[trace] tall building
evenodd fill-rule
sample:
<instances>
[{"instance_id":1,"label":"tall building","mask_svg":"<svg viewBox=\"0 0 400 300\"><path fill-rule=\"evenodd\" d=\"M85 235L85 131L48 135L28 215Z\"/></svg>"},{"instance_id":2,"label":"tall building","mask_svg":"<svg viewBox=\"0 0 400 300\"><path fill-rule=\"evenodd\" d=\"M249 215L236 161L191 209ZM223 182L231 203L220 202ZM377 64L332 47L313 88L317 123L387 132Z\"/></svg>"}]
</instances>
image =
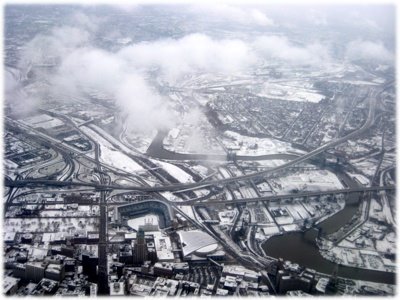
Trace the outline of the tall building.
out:
<instances>
[{"instance_id":1,"label":"tall building","mask_svg":"<svg viewBox=\"0 0 400 300\"><path fill-rule=\"evenodd\" d=\"M82 260L83 274L88 276L88 280L91 282L96 282L97 280L97 275L98 257L94 255L89 253L84 253L86 254L82 254Z\"/></svg>"},{"instance_id":2,"label":"tall building","mask_svg":"<svg viewBox=\"0 0 400 300\"><path fill-rule=\"evenodd\" d=\"M36 283L39 283L45 276L45 270L48 264L49 263L43 262L30 262L26 264L26 279L32 281Z\"/></svg>"},{"instance_id":3,"label":"tall building","mask_svg":"<svg viewBox=\"0 0 400 300\"><path fill-rule=\"evenodd\" d=\"M134 247L133 259L135 264L141 264L145 261L147 260L147 243L146 243L144 230L140 227L139 230L137 234L136 243Z\"/></svg>"}]
</instances>

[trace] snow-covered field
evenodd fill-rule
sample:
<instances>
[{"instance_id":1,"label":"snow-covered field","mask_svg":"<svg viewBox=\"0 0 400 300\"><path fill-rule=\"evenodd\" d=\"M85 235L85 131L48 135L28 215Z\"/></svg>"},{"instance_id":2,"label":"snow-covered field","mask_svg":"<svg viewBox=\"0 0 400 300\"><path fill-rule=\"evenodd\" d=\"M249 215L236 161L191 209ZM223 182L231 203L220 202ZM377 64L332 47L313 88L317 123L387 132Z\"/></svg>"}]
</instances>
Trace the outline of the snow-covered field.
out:
<instances>
[{"instance_id":1,"label":"snow-covered field","mask_svg":"<svg viewBox=\"0 0 400 300\"><path fill-rule=\"evenodd\" d=\"M331 172L324 170L309 170L297 173L283 177L269 180L269 182L272 186L274 190L278 194L286 194L290 193L294 190L303 191L325 191L344 188L342 184L335 174Z\"/></svg>"},{"instance_id":2,"label":"snow-covered field","mask_svg":"<svg viewBox=\"0 0 400 300\"><path fill-rule=\"evenodd\" d=\"M164 148L171 151L182 153L218 154L226 154L217 139L215 128L210 123L204 113L199 110L194 110L189 113L183 115L181 120L177 127L171 129L168 134L164 139L163 144Z\"/></svg>"},{"instance_id":3,"label":"snow-covered field","mask_svg":"<svg viewBox=\"0 0 400 300\"><path fill-rule=\"evenodd\" d=\"M126 137L124 137L127 143L137 151L141 153L145 153L152 142L154 138L157 134L157 130L153 130L150 132L145 133L141 132L128 132Z\"/></svg>"},{"instance_id":4,"label":"snow-covered field","mask_svg":"<svg viewBox=\"0 0 400 300\"><path fill-rule=\"evenodd\" d=\"M160 192L160 194L168 200L174 202L184 201L182 199L176 196L172 193L168 191L164 192Z\"/></svg>"},{"instance_id":5,"label":"snow-covered field","mask_svg":"<svg viewBox=\"0 0 400 300\"><path fill-rule=\"evenodd\" d=\"M57 119L45 114L39 114L41 115L37 115L27 118L26 118L21 122L23 123L31 126L35 128L37 128L41 127L47 129L62 125L64 124L61 120Z\"/></svg>"},{"instance_id":6,"label":"snow-covered field","mask_svg":"<svg viewBox=\"0 0 400 300\"><path fill-rule=\"evenodd\" d=\"M159 219L158 215L154 214L147 214L144 216L137 217L135 218L127 220L128 226L137 230L139 229L139 226L144 225L147 223L153 224L154 225L158 225L159 223Z\"/></svg>"},{"instance_id":7,"label":"snow-covered field","mask_svg":"<svg viewBox=\"0 0 400 300\"><path fill-rule=\"evenodd\" d=\"M245 136L235 132L230 131L226 131L221 141L226 148L239 149L236 151L237 155L252 156L256 156L273 154L290 153L300 154L305 153L302 151L292 147L290 143L284 142L278 140L267 138L261 138L251 137Z\"/></svg>"},{"instance_id":8,"label":"snow-covered field","mask_svg":"<svg viewBox=\"0 0 400 300\"><path fill-rule=\"evenodd\" d=\"M111 143L110 143L94 131L92 129L82 126L81 129L87 134L93 138L100 146L100 160L104 163L108 164L119 169L129 172L134 172L143 171L144 169L138 164L119 150L115 149Z\"/></svg>"},{"instance_id":9,"label":"snow-covered field","mask_svg":"<svg viewBox=\"0 0 400 300\"><path fill-rule=\"evenodd\" d=\"M366 269L395 272L396 266L396 261L386 257L384 254L396 254L396 235L394 230L383 224L386 220L385 212L382 209L382 205L378 199L372 198L370 203L369 212L369 218L373 218L374 221L368 220L355 230L349 234L337 245L330 247L330 242L324 239L322 249L329 249L321 251L322 255L331 261L338 260L341 264L349 266L355 266ZM382 222L380 225L376 223L376 220Z\"/></svg>"},{"instance_id":10,"label":"snow-covered field","mask_svg":"<svg viewBox=\"0 0 400 300\"><path fill-rule=\"evenodd\" d=\"M366 177L360 174L348 173L348 175L352 178L356 180L363 185L368 186L369 184L369 179Z\"/></svg>"},{"instance_id":11,"label":"snow-covered field","mask_svg":"<svg viewBox=\"0 0 400 300\"><path fill-rule=\"evenodd\" d=\"M375 173L378 163L377 159L373 158L368 158L368 159L361 161L353 163L354 166L366 176L369 177L373 177Z\"/></svg>"},{"instance_id":12,"label":"snow-covered field","mask_svg":"<svg viewBox=\"0 0 400 300\"><path fill-rule=\"evenodd\" d=\"M269 169L277 167L281 165L282 165L288 161L284 160L281 160L275 159L273 160L260 160L256 162L257 166L258 169L261 170Z\"/></svg>"},{"instance_id":13,"label":"snow-covered field","mask_svg":"<svg viewBox=\"0 0 400 300\"><path fill-rule=\"evenodd\" d=\"M190 183L194 182L193 177L178 167L172 164L159 160L151 159L151 161L162 167L162 168L172 176L182 183Z\"/></svg>"},{"instance_id":14,"label":"snow-covered field","mask_svg":"<svg viewBox=\"0 0 400 300\"><path fill-rule=\"evenodd\" d=\"M306 89L302 87L296 86L286 85L274 83L268 83L263 86L262 91L258 95L262 97L284 100L293 101L308 102L317 103L321 101L325 96L320 94L316 91L311 89Z\"/></svg>"}]
</instances>

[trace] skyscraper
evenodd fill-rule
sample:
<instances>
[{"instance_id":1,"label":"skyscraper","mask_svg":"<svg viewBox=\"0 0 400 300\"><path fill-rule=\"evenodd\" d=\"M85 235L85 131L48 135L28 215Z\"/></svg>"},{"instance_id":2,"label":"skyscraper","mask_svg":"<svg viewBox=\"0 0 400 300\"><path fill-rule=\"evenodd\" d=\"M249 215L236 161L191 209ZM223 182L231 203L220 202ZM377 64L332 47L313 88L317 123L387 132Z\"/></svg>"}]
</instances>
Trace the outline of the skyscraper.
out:
<instances>
[{"instance_id":1,"label":"skyscraper","mask_svg":"<svg viewBox=\"0 0 400 300\"><path fill-rule=\"evenodd\" d=\"M136 243L134 247L133 259L135 264L141 264L145 261L147 260L147 245L145 239L145 234L143 229L141 228L140 227L137 234Z\"/></svg>"}]
</instances>

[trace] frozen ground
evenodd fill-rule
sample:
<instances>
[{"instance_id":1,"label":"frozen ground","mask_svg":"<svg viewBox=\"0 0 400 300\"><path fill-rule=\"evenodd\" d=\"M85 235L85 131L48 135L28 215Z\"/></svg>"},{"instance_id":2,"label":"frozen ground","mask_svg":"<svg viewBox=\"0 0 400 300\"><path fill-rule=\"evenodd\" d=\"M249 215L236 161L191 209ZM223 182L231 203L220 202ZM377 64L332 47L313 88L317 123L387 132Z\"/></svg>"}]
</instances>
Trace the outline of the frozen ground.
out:
<instances>
[{"instance_id":1,"label":"frozen ground","mask_svg":"<svg viewBox=\"0 0 400 300\"><path fill-rule=\"evenodd\" d=\"M309 102L316 103L320 102L325 96L320 94L315 90L311 89L307 89L300 86L288 85L273 83L268 83L263 86L261 91L258 96L275 99L285 100L292 101Z\"/></svg>"},{"instance_id":2,"label":"frozen ground","mask_svg":"<svg viewBox=\"0 0 400 300\"><path fill-rule=\"evenodd\" d=\"M113 145L106 140L94 131L92 129L82 126L81 129L87 134L93 138L96 142L100 144L100 160L104 163L108 164L119 169L125 170L125 171L134 173L139 171L143 171L142 167L120 151L120 150L114 148Z\"/></svg>"},{"instance_id":3,"label":"frozen ground","mask_svg":"<svg viewBox=\"0 0 400 300\"><path fill-rule=\"evenodd\" d=\"M235 149L237 154L237 155L250 156L256 156L274 154L287 153L298 154L302 154L305 152L292 147L290 143L284 142L278 140L267 138L261 138L251 137L245 136L235 132L230 131L226 131L221 139L221 141L227 149L228 148Z\"/></svg>"},{"instance_id":4,"label":"frozen ground","mask_svg":"<svg viewBox=\"0 0 400 300\"><path fill-rule=\"evenodd\" d=\"M148 223L158 226L159 222L158 216L155 214L147 214L147 215L131 219L128 220L128 226L136 230L138 230L140 225L144 225Z\"/></svg>"},{"instance_id":5,"label":"frozen ground","mask_svg":"<svg viewBox=\"0 0 400 300\"><path fill-rule=\"evenodd\" d=\"M150 160L163 168L163 169L180 182L183 183L192 183L194 182L193 177L178 167L172 164L159 160L152 159Z\"/></svg>"},{"instance_id":6,"label":"frozen ground","mask_svg":"<svg viewBox=\"0 0 400 300\"><path fill-rule=\"evenodd\" d=\"M198 110L194 110L181 116L182 119L177 126L169 131L168 135L164 138L163 145L165 149L176 152L181 153L213 154L225 154L224 150L216 138L217 135L214 127L210 123L202 111Z\"/></svg>"},{"instance_id":7,"label":"frozen ground","mask_svg":"<svg viewBox=\"0 0 400 300\"><path fill-rule=\"evenodd\" d=\"M124 138L130 146L134 148L137 151L141 153L145 153L152 142L154 138L157 134L157 130L151 130L153 131L147 133L130 131L127 134Z\"/></svg>"},{"instance_id":8,"label":"frozen ground","mask_svg":"<svg viewBox=\"0 0 400 300\"><path fill-rule=\"evenodd\" d=\"M391 272L395 272L396 268L396 264L395 260L384 256L388 254L395 255L396 251L396 235L391 226L385 225L386 220L385 213L379 200L372 198L370 202L369 211L369 219L359 227L346 236L338 245L332 245L328 240L323 240L323 244L321 254L326 258L332 261L338 260L343 265L356 267L373 270L377 270Z\"/></svg>"},{"instance_id":9,"label":"frozen ground","mask_svg":"<svg viewBox=\"0 0 400 300\"><path fill-rule=\"evenodd\" d=\"M269 180L269 182L277 194L288 194L294 191L325 191L344 188L342 184L335 174L329 171L325 170L309 170L305 171L299 172L287 176Z\"/></svg>"},{"instance_id":10,"label":"frozen ground","mask_svg":"<svg viewBox=\"0 0 400 300\"><path fill-rule=\"evenodd\" d=\"M64 124L61 120L57 119L45 114L41 114L26 118L21 122L23 123L33 127L36 128L43 127L41 128L47 129L62 125Z\"/></svg>"}]
</instances>

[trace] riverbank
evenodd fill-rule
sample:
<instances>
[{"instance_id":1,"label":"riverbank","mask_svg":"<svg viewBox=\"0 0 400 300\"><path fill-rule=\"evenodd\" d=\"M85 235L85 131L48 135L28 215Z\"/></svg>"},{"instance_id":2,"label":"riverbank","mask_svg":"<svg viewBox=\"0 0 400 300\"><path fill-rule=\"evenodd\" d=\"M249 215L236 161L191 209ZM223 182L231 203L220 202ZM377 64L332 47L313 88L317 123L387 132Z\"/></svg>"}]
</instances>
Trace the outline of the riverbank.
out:
<instances>
[{"instance_id":1,"label":"riverbank","mask_svg":"<svg viewBox=\"0 0 400 300\"><path fill-rule=\"evenodd\" d=\"M302 232L292 232L282 235L272 237L263 243L261 246L266 255L276 258L281 258L297 263L302 266L314 269L318 272L331 275L336 265L336 264L326 259L322 256L316 243L316 239L318 234L316 230L312 228ZM396 274L394 273L343 266L339 265L338 272L338 276L358 280L362 280L383 283L392 284L396 284ZM345 208L333 216L319 223L318 227L322 229L324 233L333 233L346 224L356 212L358 208L358 195L353 194L349 196L346 202Z\"/></svg>"}]
</instances>

